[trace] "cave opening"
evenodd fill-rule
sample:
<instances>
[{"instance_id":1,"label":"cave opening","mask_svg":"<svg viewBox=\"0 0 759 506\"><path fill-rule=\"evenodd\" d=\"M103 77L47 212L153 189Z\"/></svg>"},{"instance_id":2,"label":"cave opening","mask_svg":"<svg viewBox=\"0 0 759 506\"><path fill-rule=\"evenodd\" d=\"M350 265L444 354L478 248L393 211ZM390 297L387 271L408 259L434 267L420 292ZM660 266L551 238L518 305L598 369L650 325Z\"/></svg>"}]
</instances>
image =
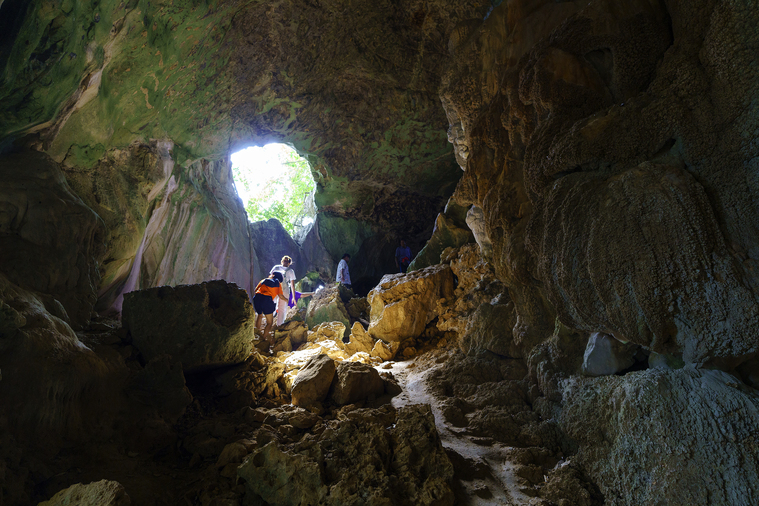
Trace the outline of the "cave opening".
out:
<instances>
[{"instance_id":1,"label":"cave opening","mask_svg":"<svg viewBox=\"0 0 759 506\"><path fill-rule=\"evenodd\" d=\"M314 200L315 181L312 175L310 163L289 145L281 143L272 143L262 146L251 146L231 154L232 171L236 189L251 222L266 220L273 218L280 222L291 237L296 237L299 232L314 222L316 211Z\"/></svg>"}]
</instances>

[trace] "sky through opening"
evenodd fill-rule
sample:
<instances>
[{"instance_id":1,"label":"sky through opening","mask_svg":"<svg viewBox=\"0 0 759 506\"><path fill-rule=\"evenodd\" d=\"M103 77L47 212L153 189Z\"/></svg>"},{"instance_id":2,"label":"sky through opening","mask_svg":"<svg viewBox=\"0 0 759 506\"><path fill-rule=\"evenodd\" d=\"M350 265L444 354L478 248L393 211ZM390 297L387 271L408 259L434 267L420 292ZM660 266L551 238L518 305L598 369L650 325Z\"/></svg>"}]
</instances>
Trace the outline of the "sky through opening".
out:
<instances>
[{"instance_id":1,"label":"sky through opening","mask_svg":"<svg viewBox=\"0 0 759 506\"><path fill-rule=\"evenodd\" d=\"M297 154L290 146L283 144L268 144L262 147L254 146L231 154L232 168L236 188L251 221L256 221L277 218L292 236L296 228L307 225L312 219L305 210L306 197L313 192L315 185L308 162Z\"/></svg>"}]
</instances>

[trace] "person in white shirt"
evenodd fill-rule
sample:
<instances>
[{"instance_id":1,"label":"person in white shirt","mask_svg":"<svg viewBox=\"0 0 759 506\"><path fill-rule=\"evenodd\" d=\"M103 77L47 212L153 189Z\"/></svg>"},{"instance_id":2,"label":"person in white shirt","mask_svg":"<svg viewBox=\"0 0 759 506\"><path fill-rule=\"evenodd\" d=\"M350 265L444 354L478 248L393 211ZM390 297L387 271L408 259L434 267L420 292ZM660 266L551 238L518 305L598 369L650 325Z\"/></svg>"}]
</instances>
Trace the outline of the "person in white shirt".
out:
<instances>
[{"instance_id":1,"label":"person in white shirt","mask_svg":"<svg viewBox=\"0 0 759 506\"><path fill-rule=\"evenodd\" d=\"M343 284L348 288L351 289L351 283L348 266L348 262L350 261L350 255L346 252L339 263L337 268L336 281Z\"/></svg>"},{"instance_id":2,"label":"person in white shirt","mask_svg":"<svg viewBox=\"0 0 759 506\"><path fill-rule=\"evenodd\" d=\"M292 290L293 294L295 290L294 283L296 278L294 270L292 268L292 259L288 256L283 256L280 265L276 265L271 269L270 274L276 272L280 272L285 280L282 283L282 288L285 299L279 297L277 301L277 310L276 325L281 326L284 322L288 307L288 299Z\"/></svg>"}]
</instances>

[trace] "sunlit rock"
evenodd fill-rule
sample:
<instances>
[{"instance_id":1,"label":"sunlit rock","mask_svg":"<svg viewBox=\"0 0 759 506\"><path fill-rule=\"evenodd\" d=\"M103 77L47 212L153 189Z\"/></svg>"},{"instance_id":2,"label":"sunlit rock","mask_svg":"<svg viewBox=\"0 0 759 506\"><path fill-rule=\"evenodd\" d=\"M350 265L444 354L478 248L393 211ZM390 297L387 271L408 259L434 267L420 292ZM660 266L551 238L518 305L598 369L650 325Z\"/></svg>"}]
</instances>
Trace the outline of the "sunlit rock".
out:
<instances>
[{"instance_id":1,"label":"sunlit rock","mask_svg":"<svg viewBox=\"0 0 759 506\"><path fill-rule=\"evenodd\" d=\"M441 299L437 302L437 309L439 316L437 327L441 332L454 332L459 336L463 335L470 321L473 312L482 304L509 304L508 296L504 294L506 288L496 277L493 267L486 259L482 257L476 244L468 244L456 249L446 249L441 256L441 260L450 264L451 269L457 280L457 284L452 297ZM499 329L504 332L512 331L502 327ZM500 322L502 326L507 322Z\"/></svg>"},{"instance_id":2,"label":"sunlit rock","mask_svg":"<svg viewBox=\"0 0 759 506\"><path fill-rule=\"evenodd\" d=\"M291 393L292 403L297 406L306 407L315 403L323 401L327 396L336 370L334 360L325 354L321 354L313 357L301 368L292 385Z\"/></svg>"},{"instance_id":3,"label":"sunlit rock","mask_svg":"<svg viewBox=\"0 0 759 506\"><path fill-rule=\"evenodd\" d=\"M166 286L130 293L125 296L123 318L124 326L130 332L134 344L148 361L160 355L168 355L181 362L185 371L190 372L238 363L247 359L253 349L254 333L254 311L246 293L235 285L220 281L213 281L195 285L187 285L175 287Z\"/></svg>"},{"instance_id":4,"label":"sunlit rock","mask_svg":"<svg viewBox=\"0 0 759 506\"><path fill-rule=\"evenodd\" d=\"M132 503L123 486L119 483L115 481L102 480L85 485L79 483L59 492L49 500L39 503L39 506L66 506L70 505L85 506L130 506Z\"/></svg>"},{"instance_id":5,"label":"sunlit rock","mask_svg":"<svg viewBox=\"0 0 759 506\"><path fill-rule=\"evenodd\" d=\"M348 343L345 343L345 351L350 355L360 352L370 353L375 345L375 339L365 331L363 325L356 321L351 329Z\"/></svg>"},{"instance_id":6,"label":"sunlit rock","mask_svg":"<svg viewBox=\"0 0 759 506\"><path fill-rule=\"evenodd\" d=\"M368 332L372 337L388 342L401 341L421 335L425 328L437 315L437 299L453 296L453 275L448 265L436 265L406 274L386 275L375 289L370 292L367 298L371 307L371 320Z\"/></svg>"}]
</instances>

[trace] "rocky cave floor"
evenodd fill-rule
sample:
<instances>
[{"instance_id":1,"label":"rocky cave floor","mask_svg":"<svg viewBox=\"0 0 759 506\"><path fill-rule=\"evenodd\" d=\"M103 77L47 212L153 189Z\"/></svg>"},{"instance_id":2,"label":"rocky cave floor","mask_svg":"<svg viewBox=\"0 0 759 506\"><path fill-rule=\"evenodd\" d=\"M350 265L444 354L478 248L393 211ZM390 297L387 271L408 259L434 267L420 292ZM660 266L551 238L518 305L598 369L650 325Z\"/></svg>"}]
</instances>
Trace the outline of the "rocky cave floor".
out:
<instances>
[{"instance_id":1,"label":"rocky cave floor","mask_svg":"<svg viewBox=\"0 0 759 506\"><path fill-rule=\"evenodd\" d=\"M495 354L465 355L452 343L442 338L419 348L416 357L402 361L387 361L376 369L392 373L402 390L397 396L385 395L341 407L326 405L308 410L293 406L280 383L271 382L275 359L257 353L243 365L186 377L192 401L174 423L167 422L166 409L151 410L134 403L113 425L112 438L102 442L68 444L44 462L16 452L18 465L27 466L26 485L34 484L29 503L45 501L72 484L111 480L122 484L134 505L185 504L222 505L253 504L290 504L309 503L308 489L314 485L303 481L310 469L301 458L287 460L286 455L308 454L317 462L334 504L491 504L580 505L603 504L603 497L572 463L571 453L554 422L542 418L529 402L524 361L499 357ZM137 371L142 367L118 320L101 319L79 335L80 340L106 361L123 357L128 368ZM392 431L403 424L398 412L418 404L430 406L435 426L422 432L424 408L409 416L417 434L405 440ZM245 483L242 461L269 466L271 475L255 475L250 479L269 483L268 502ZM420 492L437 475L451 487L436 498ZM434 455L438 434L447 459L420 457L414 453ZM274 440L284 452L274 459L261 450ZM395 465L402 453L410 453L407 464ZM417 480L414 491L397 484ZM318 442L318 457L310 449L309 442ZM416 472L408 463L425 461ZM236 390L223 387L232 377ZM391 450L381 439L389 436ZM6 457L14 452L6 445Z\"/></svg>"}]
</instances>

